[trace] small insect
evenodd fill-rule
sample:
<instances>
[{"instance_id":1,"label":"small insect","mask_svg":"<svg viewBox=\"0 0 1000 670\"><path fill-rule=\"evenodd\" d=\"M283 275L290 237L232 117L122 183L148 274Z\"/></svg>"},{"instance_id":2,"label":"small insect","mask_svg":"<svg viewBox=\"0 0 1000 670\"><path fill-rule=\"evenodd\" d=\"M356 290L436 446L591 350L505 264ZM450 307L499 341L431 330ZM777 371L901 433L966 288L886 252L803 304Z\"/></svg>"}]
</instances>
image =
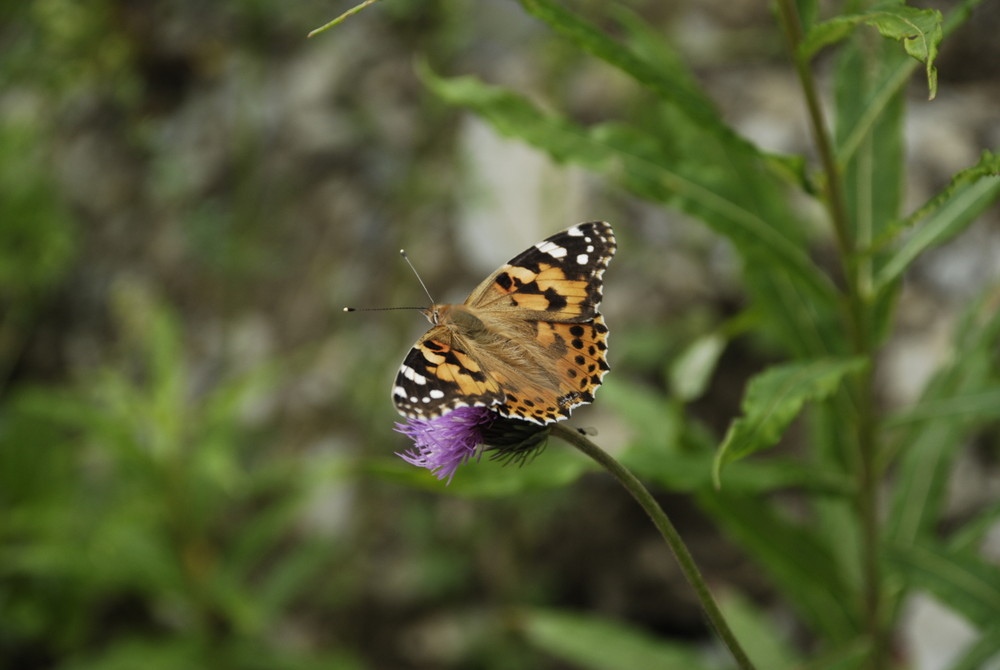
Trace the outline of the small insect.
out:
<instances>
[{"instance_id":1,"label":"small insect","mask_svg":"<svg viewBox=\"0 0 1000 670\"><path fill-rule=\"evenodd\" d=\"M390 394L399 413L409 418L432 419L458 407L487 407L503 416L546 424L568 418L573 408L593 401L595 392L609 368L606 361L608 328L598 310L602 296L602 276L617 247L611 225L603 221L577 224L538 243L510 260L477 286L463 304L434 304L422 311L433 325L406 355Z\"/></svg>"}]
</instances>

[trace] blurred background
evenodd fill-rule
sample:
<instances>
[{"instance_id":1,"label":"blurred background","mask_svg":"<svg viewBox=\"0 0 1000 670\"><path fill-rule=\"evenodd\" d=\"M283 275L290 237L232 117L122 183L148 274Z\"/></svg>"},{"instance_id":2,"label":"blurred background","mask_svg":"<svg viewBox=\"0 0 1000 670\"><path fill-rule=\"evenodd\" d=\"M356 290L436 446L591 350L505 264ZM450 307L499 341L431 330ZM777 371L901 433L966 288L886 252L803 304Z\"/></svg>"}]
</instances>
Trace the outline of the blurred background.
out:
<instances>
[{"instance_id":1,"label":"blurred background","mask_svg":"<svg viewBox=\"0 0 1000 670\"><path fill-rule=\"evenodd\" d=\"M635 392L667 390L666 364L691 342L744 309L738 264L726 243L680 215L634 199L603 179L501 137L472 114L443 105L420 83L419 62L446 76L469 74L515 89L586 124L641 111L645 97L621 74L572 50L510 0L384 0L312 40L304 35L350 7L353 2L37 0L3 5L0 19L0 666L19 669L196 668L573 668L525 631L524 607L598 613L662 636L708 645L711 637L689 590L651 525L611 480L556 443L522 470L485 463L463 467L450 488L393 456L409 446L394 430L389 387L404 353L427 326L417 312L343 314L341 308L423 305L424 293L396 252L405 246L437 301L460 301L492 269L536 241L581 220L613 222L620 249L606 276L604 312L612 330L607 399L574 415L576 425L596 427L600 444L614 452L631 439L623 413ZM661 2L628 2L680 50L736 128L770 151L809 150L797 84L766 3L725 0ZM915 81L909 117L910 209L1000 141L998 6L986 2L978 17L945 45L938 101ZM996 213L922 262L901 299L901 330L886 353L883 395L888 404L910 401L944 352L955 304L1000 275L1000 222ZM757 569L678 490L660 496L714 587L745 597L797 632ZM736 339L691 412L718 438L738 408L744 380L769 360L768 344ZM956 514L998 490L998 472L973 462L954 499ZM580 0L574 6L598 20L601 2Z\"/></svg>"}]
</instances>

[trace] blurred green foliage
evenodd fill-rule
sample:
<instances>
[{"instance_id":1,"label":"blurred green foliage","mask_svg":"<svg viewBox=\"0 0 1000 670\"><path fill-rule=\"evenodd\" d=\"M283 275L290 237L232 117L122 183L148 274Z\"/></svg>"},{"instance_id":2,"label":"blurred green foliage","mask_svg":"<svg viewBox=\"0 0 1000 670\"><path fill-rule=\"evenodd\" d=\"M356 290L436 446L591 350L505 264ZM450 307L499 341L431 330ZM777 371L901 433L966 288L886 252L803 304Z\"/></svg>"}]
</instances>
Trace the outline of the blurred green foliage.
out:
<instances>
[{"instance_id":1,"label":"blurred green foliage","mask_svg":"<svg viewBox=\"0 0 1000 670\"><path fill-rule=\"evenodd\" d=\"M1 491L6 509L0 553L6 641L74 657L112 622L130 623L125 642L97 655L84 654L67 668L129 667L151 655L166 667L208 663L217 667L316 667L317 661L346 660L342 655L305 657L269 640L274 622L307 593L314 593L315 580L329 571L338 551L324 538L302 534L295 522L318 485L340 480L350 469L314 456L307 462L281 458L245 425L255 397L282 381L279 372L269 364L232 379L215 380L199 389L185 351L176 316L143 290L121 285L115 297L117 320L122 335L119 356L73 389L22 388L7 405L0 429Z\"/></svg>"},{"instance_id":2,"label":"blurred green foliage","mask_svg":"<svg viewBox=\"0 0 1000 670\"><path fill-rule=\"evenodd\" d=\"M730 242L742 264L740 307L733 316L705 308L673 315L647 314L614 333L615 368L598 400L623 425L621 459L669 500L688 495L762 575L797 622L790 636L760 599L724 593L723 606L760 668L798 667L815 650L811 668L864 668L873 646L865 628L855 431L861 415L849 385L872 370L892 328L902 281L917 259L960 233L998 199L997 158L988 152L921 207L904 213L903 84L921 67L895 39L881 41L859 13L822 22L816 2L799 1L813 48L832 44L836 158L844 176L854 267L863 268L865 294L845 297L841 272L815 260L828 242L795 198L824 201L828 179L804 157L763 152L729 126L657 21L616 5L522 0L522 8L550 33L524 57L551 69L552 90L566 95L570 70L599 62L635 85L616 114L588 125L555 94L546 102L469 76L442 76L490 61L509 44L474 44L478 5L458 2L381 2L308 46L331 49L305 136L323 146L292 147L280 98L314 90L282 89L271 65L300 57L304 33L329 18L327 5L290 6L263 0L214 5L166 0L144 9L114 0L41 0L2 8L0 73L9 84L0 101L0 665L22 669L214 668L518 668L729 667L700 644L655 634L673 625L702 637L702 623L671 620L682 607L652 587L627 581L646 555L645 519L620 510L588 463L554 443L523 469L485 461L463 468L450 488L390 455L406 446L391 433L386 383L411 335L411 320L333 322L329 303L400 294L386 260L406 237L453 252L439 222L453 215L456 127L444 102L472 109L501 133L525 141L561 162L581 165L648 203L684 213ZM953 669L974 668L996 649L997 571L976 549L1000 513L995 505L955 522L947 516L944 491L964 444L996 427L1000 397L998 287L988 285L964 310L948 360L913 406L877 418L877 474L890 510L878 545L886 623L897 620L907 594L925 590L974 624L980 635ZM746 385L737 452L726 458L720 491L711 476L725 432L705 400L740 346L771 366ZM849 298L862 299L871 338L859 353L844 323ZM220 157L183 134L188 117L208 135L225 128ZM107 162L70 163L80 137L107 151ZM615 223L624 251L646 245L637 227ZM98 188L123 174L139 177L101 204ZM769 384L819 365L814 385ZM939 27L950 34L976 3L966 0ZM619 259L615 264L642 278L659 270ZM193 161L176 147L184 140L204 151ZM779 433L799 448L768 452ZM391 55L382 61L360 46L366 39ZM623 622L643 606L649 617L639 625ZM939 20L919 12L931 40ZM417 73L395 74L418 53ZM261 86L261 97L242 96L248 81Z\"/></svg>"},{"instance_id":3,"label":"blurred green foliage","mask_svg":"<svg viewBox=\"0 0 1000 670\"><path fill-rule=\"evenodd\" d=\"M523 7L568 42L634 80L646 94L638 112L587 126L542 107L525 95L469 77L446 78L424 67L423 78L442 99L475 110L500 133L528 142L558 161L577 164L611 177L638 196L683 211L730 240L743 262L743 275L752 306L745 316L747 330L776 344L786 361L759 373L747 383L740 417L721 440L708 435L684 406L694 399L615 379L602 394L638 432L625 459L637 472L672 490L694 491L703 509L760 565L827 651L852 650L821 667L889 668L892 631L909 588L924 587L977 626L984 641L995 635L985 615L1000 616L1000 603L989 588L970 601L969 584L1000 583L999 570L967 555L933 553L945 508L944 488L959 452L972 436L995 425L1000 414L991 402L1000 380L996 325L997 286L986 287L957 330L954 360L937 373L899 443L883 428L873 398L877 358L892 329L903 270L917 258L967 227L1000 198L1000 160L988 152L922 208L904 217L903 85L919 63L924 65L932 98L938 85L934 62L942 36L960 24L977 1L962 3L947 16L892 3L821 21L814 2L778 2L810 111L821 165L814 174L803 170L801 157L767 155L728 128L686 68L640 18L619 8L608 13L618 38L553 0L520 0ZM716 469L776 444L808 401L813 405L806 449L811 465L796 476L794 465L775 478L786 457L770 459L769 470L727 468L719 491L708 482L710 452L716 450ZM809 229L786 194L796 187L825 207L840 263L835 272L815 262ZM810 61L821 45L840 42L835 65L832 134L825 125ZM547 637L546 647L589 668L613 667L607 662ZM798 519L789 517L782 501L759 495L788 485L804 494ZM894 510L883 526L879 496L886 487ZM867 23L904 45L879 40L857 27ZM961 668L982 657L982 643L956 662ZM924 402L947 411L923 413ZM717 352L705 359L710 367L720 359ZM971 527L984 527L977 515Z\"/></svg>"},{"instance_id":4,"label":"blurred green foliage","mask_svg":"<svg viewBox=\"0 0 1000 670\"><path fill-rule=\"evenodd\" d=\"M73 225L45 166L45 157L40 153L39 141L42 130L38 125L27 120L17 120L0 125L0 183L2 187L2 225L0 231L0 303L11 306L38 299L64 277L72 261L75 245Z\"/></svg>"}]
</instances>

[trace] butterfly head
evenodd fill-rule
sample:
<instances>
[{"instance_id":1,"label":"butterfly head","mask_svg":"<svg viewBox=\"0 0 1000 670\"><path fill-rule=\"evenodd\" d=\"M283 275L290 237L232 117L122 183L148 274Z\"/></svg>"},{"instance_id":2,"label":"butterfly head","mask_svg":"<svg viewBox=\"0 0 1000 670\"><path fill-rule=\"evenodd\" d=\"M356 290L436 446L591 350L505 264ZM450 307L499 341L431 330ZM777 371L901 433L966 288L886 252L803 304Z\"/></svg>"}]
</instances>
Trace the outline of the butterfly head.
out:
<instances>
[{"instance_id":1,"label":"butterfly head","mask_svg":"<svg viewBox=\"0 0 1000 670\"><path fill-rule=\"evenodd\" d=\"M432 304L431 306L421 310L424 315L432 325L439 325L441 322L443 314L447 311L448 305L444 305Z\"/></svg>"}]
</instances>

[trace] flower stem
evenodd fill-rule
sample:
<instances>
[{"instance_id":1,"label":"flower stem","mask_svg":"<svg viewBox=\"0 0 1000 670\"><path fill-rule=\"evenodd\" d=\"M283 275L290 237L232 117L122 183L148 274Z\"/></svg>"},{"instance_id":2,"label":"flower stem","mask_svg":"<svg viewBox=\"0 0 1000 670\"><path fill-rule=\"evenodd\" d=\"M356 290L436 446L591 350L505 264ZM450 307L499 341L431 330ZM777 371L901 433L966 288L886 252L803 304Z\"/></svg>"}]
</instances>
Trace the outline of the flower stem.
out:
<instances>
[{"instance_id":1,"label":"flower stem","mask_svg":"<svg viewBox=\"0 0 1000 670\"><path fill-rule=\"evenodd\" d=\"M742 670L756 670L727 623L685 544L664 511L641 482L625 467L581 433L562 424L556 424L552 431L553 435L567 442L598 463L617 479L648 514L675 556L686 578L693 588L712 625Z\"/></svg>"},{"instance_id":2,"label":"flower stem","mask_svg":"<svg viewBox=\"0 0 1000 670\"><path fill-rule=\"evenodd\" d=\"M798 74L809 114L810 125L826 179L826 202L840 255L845 279L846 319L853 353L873 359L876 345L871 320L871 264L863 259L857 248L870 245L871 239L852 230L845 197L842 174L819 100L818 88L808 60L800 49L804 36L800 17L794 0L777 0L778 13L783 25L790 53ZM872 644L872 651L868 667L872 670L886 668L889 646L888 631L883 621L882 575L878 557L880 540L877 462L878 452L873 397L873 368L869 366L857 375L849 389L856 414L856 428L858 493L856 505L861 533L861 560L863 587L863 609L865 625Z\"/></svg>"},{"instance_id":3,"label":"flower stem","mask_svg":"<svg viewBox=\"0 0 1000 670\"><path fill-rule=\"evenodd\" d=\"M365 0L357 5L346 11L326 24L320 27L315 29L308 33L307 38L310 38L323 32L337 25L346 19L378 1L379 0Z\"/></svg>"}]
</instances>

